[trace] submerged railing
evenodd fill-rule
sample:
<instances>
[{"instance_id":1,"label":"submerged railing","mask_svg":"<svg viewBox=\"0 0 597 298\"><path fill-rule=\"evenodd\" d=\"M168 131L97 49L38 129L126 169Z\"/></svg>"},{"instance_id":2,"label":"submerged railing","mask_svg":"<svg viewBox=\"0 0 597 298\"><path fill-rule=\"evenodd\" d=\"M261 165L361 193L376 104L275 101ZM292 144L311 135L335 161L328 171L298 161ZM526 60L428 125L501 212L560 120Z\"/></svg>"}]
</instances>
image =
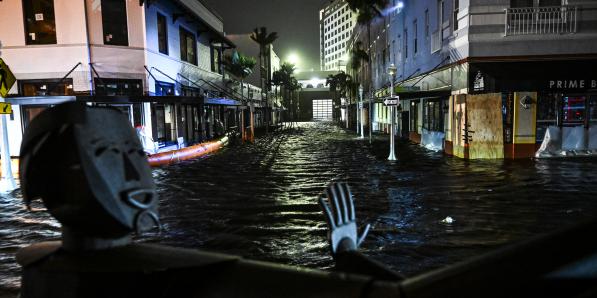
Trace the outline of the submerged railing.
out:
<instances>
[{"instance_id":1,"label":"submerged railing","mask_svg":"<svg viewBox=\"0 0 597 298\"><path fill-rule=\"evenodd\" d=\"M577 29L577 15L578 10L576 6L558 6L556 7L540 7L518 8L510 8L505 10L505 36L512 35L528 35L532 34L539 35L546 34L567 34L576 33Z\"/></svg>"}]
</instances>

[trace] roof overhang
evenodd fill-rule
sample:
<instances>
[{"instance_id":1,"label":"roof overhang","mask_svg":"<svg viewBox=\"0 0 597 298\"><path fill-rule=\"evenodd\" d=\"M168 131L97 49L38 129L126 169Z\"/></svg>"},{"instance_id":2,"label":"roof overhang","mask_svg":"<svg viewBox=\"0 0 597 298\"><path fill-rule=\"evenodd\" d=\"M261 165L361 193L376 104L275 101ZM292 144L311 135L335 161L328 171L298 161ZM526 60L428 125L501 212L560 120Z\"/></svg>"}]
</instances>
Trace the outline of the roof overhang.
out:
<instances>
[{"instance_id":1,"label":"roof overhang","mask_svg":"<svg viewBox=\"0 0 597 298\"><path fill-rule=\"evenodd\" d=\"M210 43L220 43L226 48L236 48L236 45L221 32L215 28L195 13L192 8L188 6L184 0L174 0L173 2L182 10L188 14L195 21L199 23L203 28L198 30L197 34L200 35L207 32L210 36Z\"/></svg>"},{"instance_id":2,"label":"roof overhang","mask_svg":"<svg viewBox=\"0 0 597 298\"><path fill-rule=\"evenodd\" d=\"M15 105L55 105L67 102L73 102L73 101L94 103L117 104L122 104L143 103L147 102L154 103L171 103L194 104L203 104L203 97L177 96L148 96L142 95L144 96L46 96L24 97L7 97L5 101Z\"/></svg>"}]
</instances>

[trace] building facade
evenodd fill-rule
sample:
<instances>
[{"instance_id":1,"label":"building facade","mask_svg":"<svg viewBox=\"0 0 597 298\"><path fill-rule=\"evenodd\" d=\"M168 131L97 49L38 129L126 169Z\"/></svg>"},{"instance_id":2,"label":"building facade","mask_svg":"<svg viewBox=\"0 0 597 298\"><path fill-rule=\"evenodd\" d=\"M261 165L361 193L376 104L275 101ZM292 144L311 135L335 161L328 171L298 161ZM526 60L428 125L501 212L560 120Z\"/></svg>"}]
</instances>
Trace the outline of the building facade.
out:
<instances>
[{"instance_id":1,"label":"building facade","mask_svg":"<svg viewBox=\"0 0 597 298\"><path fill-rule=\"evenodd\" d=\"M533 157L594 154L597 149L597 87L594 71L597 61L597 5L596 1L576 0L433 0L429 1L391 1L390 13L384 16L389 25L384 46L371 45L374 92L371 97L376 103L373 113L373 127L382 130L387 108L378 102L389 95L389 88L374 82L375 78L384 77L389 81L386 68L391 62L397 66L398 72L395 78L395 92L401 98L401 110L397 118L400 134L431 149L464 158L526 158ZM385 48L391 55L382 54Z\"/></svg>"},{"instance_id":2,"label":"building facade","mask_svg":"<svg viewBox=\"0 0 597 298\"><path fill-rule=\"evenodd\" d=\"M343 70L348 62L347 50L348 41L351 33L356 25L356 13L350 10L347 3L343 0L335 0L320 11L320 62L322 71L334 71Z\"/></svg>"},{"instance_id":3,"label":"building facade","mask_svg":"<svg viewBox=\"0 0 597 298\"><path fill-rule=\"evenodd\" d=\"M17 156L22 133L30 121L45 108L66 101L82 101L94 105L108 105L118 108L128 115L132 125L138 128L147 139L146 150L151 153L193 144L222 135L228 128L240 126L241 113L247 113L246 104L251 101L259 108L261 97L244 90L235 89L236 84L224 72L221 64L223 52L236 46L225 36L222 18L199 1L189 0L103 0L99 1L39 0L4 0L0 4L3 16L0 20L1 55L17 78L17 83L10 91L11 96L7 99L14 107L9 124L11 156Z\"/></svg>"}]
</instances>

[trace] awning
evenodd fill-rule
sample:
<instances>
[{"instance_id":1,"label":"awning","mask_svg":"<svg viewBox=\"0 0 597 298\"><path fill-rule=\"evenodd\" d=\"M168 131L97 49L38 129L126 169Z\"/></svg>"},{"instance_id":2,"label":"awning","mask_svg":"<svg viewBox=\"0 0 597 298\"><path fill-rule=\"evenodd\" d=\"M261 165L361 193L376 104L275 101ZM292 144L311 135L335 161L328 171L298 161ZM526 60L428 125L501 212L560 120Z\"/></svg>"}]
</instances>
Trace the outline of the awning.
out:
<instances>
[{"instance_id":1,"label":"awning","mask_svg":"<svg viewBox=\"0 0 597 298\"><path fill-rule=\"evenodd\" d=\"M438 90L434 91L422 91L400 92L394 95L399 97L399 99L402 100L417 99L424 98L443 97L447 97L451 96L451 90ZM383 102L385 98L386 97L381 97L383 98L376 98L375 97L374 102Z\"/></svg>"},{"instance_id":2,"label":"awning","mask_svg":"<svg viewBox=\"0 0 597 298\"><path fill-rule=\"evenodd\" d=\"M202 97L179 96L35 96L31 97L9 97L5 99L8 102L15 105L54 105L66 102L71 102L75 101L82 102L116 104L125 104L151 102L152 103L172 103L195 104L202 104L203 102Z\"/></svg>"}]
</instances>

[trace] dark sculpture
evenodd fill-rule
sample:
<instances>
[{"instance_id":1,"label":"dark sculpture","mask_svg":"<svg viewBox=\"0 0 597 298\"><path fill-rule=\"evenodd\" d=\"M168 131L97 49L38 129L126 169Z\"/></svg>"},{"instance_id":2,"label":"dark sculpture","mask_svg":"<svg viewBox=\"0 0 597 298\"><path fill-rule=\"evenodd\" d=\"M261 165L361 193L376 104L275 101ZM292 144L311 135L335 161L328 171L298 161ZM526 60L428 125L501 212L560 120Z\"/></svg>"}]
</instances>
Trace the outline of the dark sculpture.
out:
<instances>
[{"instance_id":1,"label":"dark sculpture","mask_svg":"<svg viewBox=\"0 0 597 298\"><path fill-rule=\"evenodd\" d=\"M130 235L132 231L140 232L148 230L159 224L158 220L157 205L158 201L153 180L142 146L129 122L120 111L110 108L92 108L80 103L66 103L44 111L33 120L24 135L20 153L21 157L20 171L21 175L21 185L25 201L28 207L32 200L41 199L48 210L63 226L63 247L68 250L90 250L123 245L130 243Z\"/></svg>"}]
</instances>

